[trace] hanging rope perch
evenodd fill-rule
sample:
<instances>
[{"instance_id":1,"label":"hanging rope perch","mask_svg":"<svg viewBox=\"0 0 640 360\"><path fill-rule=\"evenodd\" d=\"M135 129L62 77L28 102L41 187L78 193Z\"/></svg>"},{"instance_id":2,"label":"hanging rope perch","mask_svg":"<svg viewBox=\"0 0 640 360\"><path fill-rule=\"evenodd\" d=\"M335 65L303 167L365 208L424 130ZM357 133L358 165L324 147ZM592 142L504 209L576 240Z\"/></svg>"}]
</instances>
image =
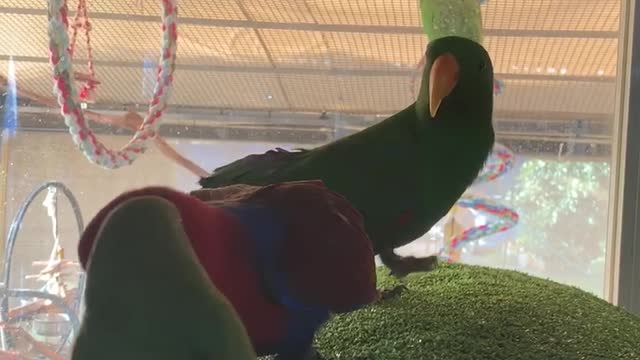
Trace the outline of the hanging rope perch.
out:
<instances>
[{"instance_id":1,"label":"hanging rope perch","mask_svg":"<svg viewBox=\"0 0 640 360\"><path fill-rule=\"evenodd\" d=\"M76 86L72 78L73 71L70 50L68 8L65 0L49 0L49 20L48 29L50 53L50 62L53 69L54 91L61 109L62 115L75 143L89 160L93 163L108 169L115 169L131 164L140 154L144 153L157 135L161 123L161 119L171 91L175 66L177 43L177 13L176 0L162 0L162 50L154 93L143 122L126 146L118 150L109 149L96 137L89 125L79 104Z\"/></svg>"},{"instance_id":2,"label":"hanging rope perch","mask_svg":"<svg viewBox=\"0 0 640 360\"><path fill-rule=\"evenodd\" d=\"M95 122L111 125L130 130L135 132L140 126L144 119L137 113L130 109L125 115L121 116L106 115L91 111L84 111L85 118ZM196 176L201 177L207 177L210 173L190 160L181 155L159 135L154 138L155 144L162 154ZM48 107L58 107L57 101L52 97L44 97L34 92L16 86L15 90L18 97L27 99ZM0 74L0 88L8 88L8 79Z\"/></svg>"},{"instance_id":3,"label":"hanging rope perch","mask_svg":"<svg viewBox=\"0 0 640 360\"><path fill-rule=\"evenodd\" d=\"M74 79L84 82L79 94L80 101L95 103L95 92L96 88L100 83L96 78L95 68L93 58L93 49L91 43L91 36L90 34L92 26L87 13L86 0L78 0L75 16L71 24L73 30L71 36L69 48L69 53L73 59L76 43L78 33L80 29L84 30L86 45L87 59L88 74L78 73L74 73Z\"/></svg>"}]
</instances>

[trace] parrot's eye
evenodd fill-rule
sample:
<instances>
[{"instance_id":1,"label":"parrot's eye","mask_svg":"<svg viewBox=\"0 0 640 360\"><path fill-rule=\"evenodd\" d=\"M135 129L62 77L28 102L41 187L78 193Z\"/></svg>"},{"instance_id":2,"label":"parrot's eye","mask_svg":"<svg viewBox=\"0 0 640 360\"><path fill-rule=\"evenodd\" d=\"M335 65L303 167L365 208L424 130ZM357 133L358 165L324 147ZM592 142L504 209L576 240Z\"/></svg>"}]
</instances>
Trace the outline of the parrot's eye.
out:
<instances>
[{"instance_id":1,"label":"parrot's eye","mask_svg":"<svg viewBox=\"0 0 640 360\"><path fill-rule=\"evenodd\" d=\"M478 66L478 70L481 72L487 69L485 68L487 67L486 62L482 61L481 61Z\"/></svg>"}]
</instances>

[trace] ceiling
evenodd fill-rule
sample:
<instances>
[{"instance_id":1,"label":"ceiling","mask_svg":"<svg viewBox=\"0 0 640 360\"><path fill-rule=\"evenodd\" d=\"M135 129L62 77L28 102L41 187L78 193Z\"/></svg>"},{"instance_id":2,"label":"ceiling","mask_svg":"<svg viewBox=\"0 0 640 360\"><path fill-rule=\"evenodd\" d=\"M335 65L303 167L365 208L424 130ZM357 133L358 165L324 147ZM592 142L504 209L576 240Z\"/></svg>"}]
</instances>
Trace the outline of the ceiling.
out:
<instances>
[{"instance_id":1,"label":"ceiling","mask_svg":"<svg viewBox=\"0 0 640 360\"><path fill-rule=\"evenodd\" d=\"M413 101L412 79L425 48L426 39L421 30L417 0L224 0L208 1L180 0L178 64L171 104L174 108L202 108L320 112L325 111L358 114L388 114L401 109ZM497 117L557 120L591 119L609 120L614 109L620 0L490 0L482 6L487 47L493 59L497 78L505 83L504 93L496 98L495 108ZM159 52L159 6L156 0L89 1L88 8L93 22L92 41L98 78L102 81L97 94L98 104L144 103L147 99L143 88L148 81L143 64L144 60L155 59ZM41 0L0 0L0 72L6 75L8 60L12 56L16 64L18 85L45 95L51 95L50 70L47 57L46 4ZM84 38L80 36L76 57L78 70L86 64ZM75 10L76 0L71 0L68 7Z\"/></svg>"}]
</instances>

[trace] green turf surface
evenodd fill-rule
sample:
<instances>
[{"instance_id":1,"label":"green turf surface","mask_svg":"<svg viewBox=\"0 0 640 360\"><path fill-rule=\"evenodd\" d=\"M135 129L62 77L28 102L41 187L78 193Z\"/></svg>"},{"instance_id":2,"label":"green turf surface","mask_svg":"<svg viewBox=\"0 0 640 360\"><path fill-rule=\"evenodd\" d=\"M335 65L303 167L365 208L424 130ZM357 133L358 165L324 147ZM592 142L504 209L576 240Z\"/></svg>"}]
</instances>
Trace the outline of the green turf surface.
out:
<instances>
[{"instance_id":1,"label":"green turf surface","mask_svg":"<svg viewBox=\"0 0 640 360\"><path fill-rule=\"evenodd\" d=\"M392 360L396 359L417 360L440 359L452 360L475 359L560 359L564 360L579 359L629 360L640 359L640 320L581 290L515 272L460 265L442 265L439 269L430 273L413 275L404 280L409 290L399 297L354 313L335 317L317 336L317 346L326 360ZM393 287L397 282L384 274L383 269L379 273L380 288Z\"/></svg>"}]
</instances>

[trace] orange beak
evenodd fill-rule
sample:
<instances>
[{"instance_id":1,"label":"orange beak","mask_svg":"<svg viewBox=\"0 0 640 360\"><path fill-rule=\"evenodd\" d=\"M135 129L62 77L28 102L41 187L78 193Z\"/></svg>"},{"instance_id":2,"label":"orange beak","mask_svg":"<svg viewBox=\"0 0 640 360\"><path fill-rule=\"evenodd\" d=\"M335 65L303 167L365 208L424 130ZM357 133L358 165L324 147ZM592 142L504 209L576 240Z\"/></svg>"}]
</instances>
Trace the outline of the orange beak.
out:
<instances>
[{"instance_id":1,"label":"orange beak","mask_svg":"<svg viewBox=\"0 0 640 360\"><path fill-rule=\"evenodd\" d=\"M443 99L451 93L457 84L459 75L459 64L453 55L449 54L443 54L436 59L433 64L430 72L429 89L429 103L431 118L435 117Z\"/></svg>"}]
</instances>

